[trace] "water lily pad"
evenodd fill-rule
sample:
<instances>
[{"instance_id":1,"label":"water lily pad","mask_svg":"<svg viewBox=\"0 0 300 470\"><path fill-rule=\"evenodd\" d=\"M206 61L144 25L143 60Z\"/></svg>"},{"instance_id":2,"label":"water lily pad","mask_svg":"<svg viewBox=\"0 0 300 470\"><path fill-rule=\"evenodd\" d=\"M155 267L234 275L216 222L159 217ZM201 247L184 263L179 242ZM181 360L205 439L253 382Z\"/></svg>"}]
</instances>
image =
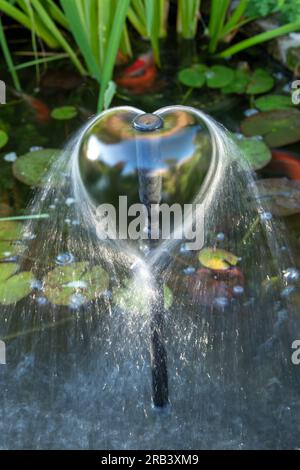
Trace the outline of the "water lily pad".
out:
<instances>
[{"instance_id":1,"label":"water lily pad","mask_svg":"<svg viewBox=\"0 0 300 470\"><path fill-rule=\"evenodd\" d=\"M293 104L291 100L291 97L284 95L278 95L272 94L260 97L255 100L255 107L261 111L267 111L283 109L285 110L293 107Z\"/></svg>"},{"instance_id":2,"label":"water lily pad","mask_svg":"<svg viewBox=\"0 0 300 470\"><path fill-rule=\"evenodd\" d=\"M243 153L243 154L250 165L252 169L257 170L262 168L268 164L271 160L272 156L271 152L268 146L264 142L264 141L253 138L244 138L239 139L235 139L236 143Z\"/></svg>"},{"instance_id":3,"label":"water lily pad","mask_svg":"<svg viewBox=\"0 0 300 470\"><path fill-rule=\"evenodd\" d=\"M19 254L21 254L24 248L21 244L15 244L15 240L19 240L22 228L22 224L14 221L0 221L0 259L4 259L12 256L16 256Z\"/></svg>"},{"instance_id":4,"label":"water lily pad","mask_svg":"<svg viewBox=\"0 0 300 470\"><path fill-rule=\"evenodd\" d=\"M100 266L91 267L88 262L77 262L67 266L60 266L49 272L44 279L44 292L49 301L57 305L70 305L72 302L72 296L79 294L83 304L96 298L104 292L108 288L109 282L109 277L106 271Z\"/></svg>"},{"instance_id":5,"label":"water lily pad","mask_svg":"<svg viewBox=\"0 0 300 470\"><path fill-rule=\"evenodd\" d=\"M138 281L134 279L127 279L125 282L123 287L115 287L113 290L113 301L120 309L138 314L145 314L149 312L151 308L152 296L152 292L149 290L141 288ZM164 292L164 306L167 311L172 305L173 303L173 294L170 288L165 284L163 288Z\"/></svg>"},{"instance_id":6,"label":"water lily pad","mask_svg":"<svg viewBox=\"0 0 300 470\"><path fill-rule=\"evenodd\" d=\"M73 106L61 106L63 107L58 107L52 110L51 115L52 118L56 120L68 120L72 119L77 116L78 113L76 108Z\"/></svg>"},{"instance_id":7,"label":"water lily pad","mask_svg":"<svg viewBox=\"0 0 300 470\"><path fill-rule=\"evenodd\" d=\"M4 147L7 143L8 141L8 137L7 133L3 130L0 130L0 148Z\"/></svg>"},{"instance_id":8,"label":"water lily pad","mask_svg":"<svg viewBox=\"0 0 300 470\"><path fill-rule=\"evenodd\" d=\"M263 204L267 211L271 212L274 216L289 216L300 212L300 181L290 180L287 178L272 178L268 179L257 180L257 186L259 193L259 199Z\"/></svg>"},{"instance_id":9,"label":"water lily pad","mask_svg":"<svg viewBox=\"0 0 300 470\"><path fill-rule=\"evenodd\" d=\"M9 305L13 304L17 302L28 295L31 291L31 283L34 279L34 275L30 272L25 271L15 274L19 268L18 264L12 263L0 263L0 304L5 305Z\"/></svg>"},{"instance_id":10,"label":"water lily pad","mask_svg":"<svg viewBox=\"0 0 300 470\"><path fill-rule=\"evenodd\" d=\"M273 77L267 72L263 69L258 69L253 72L246 90L247 94L259 94L267 92L273 88L275 82Z\"/></svg>"},{"instance_id":11,"label":"water lily pad","mask_svg":"<svg viewBox=\"0 0 300 470\"><path fill-rule=\"evenodd\" d=\"M230 84L233 80L235 75L233 70L228 67L219 65L215 65L210 68L206 73L207 86L210 88L222 88Z\"/></svg>"},{"instance_id":12,"label":"water lily pad","mask_svg":"<svg viewBox=\"0 0 300 470\"><path fill-rule=\"evenodd\" d=\"M222 88L222 92L225 94L241 94L245 93L247 86L249 82L249 77L246 71L237 69L234 73L234 77L233 79L229 84Z\"/></svg>"},{"instance_id":13,"label":"water lily pad","mask_svg":"<svg viewBox=\"0 0 300 470\"><path fill-rule=\"evenodd\" d=\"M14 162L13 167L13 173L16 178L22 182L30 186L42 186L44 177L50 168L52 164L60 155L60 151L56 149L42 149L34 152L30 152L20 157Z\"/></svg>"},{"instance_id":14,"label":"water lily pad","mask_svg":"<svg viewBox=\"0 0 300 470\"><path fill-rule=\"evenodd\" d=\"M247 136L262 135L266 143L271 147L278 147L296 142L300 139L300 112L294 109L288 110L280 110L264 112L256 114L242 121L241 126L242 132Z\"/></svg>"},{"instance_id":15,"label":"water lily pad","mask_svg":"<svg viewBox=\"0 0 300 470\"><path fill-rule=\"evenodd\" d=\"M205 248L200 251L199 256L199 260L202 265L208 268L215 270L224 270L236 265L240 259L235 255L222 249Z\"/></svg>"},{"instance_id":16,"label":"water lily pad","mask_svg":"<svg viewBox=\"0 0 300 470\"><path fill-rule=\"evenodd\" d=\"M178 74L178 78L180 82L186 86L194 88L200 88L205 84L205 80L206 80L204 71L196 67L192 67L181 70Z\"/></svg>"}]
</instances>

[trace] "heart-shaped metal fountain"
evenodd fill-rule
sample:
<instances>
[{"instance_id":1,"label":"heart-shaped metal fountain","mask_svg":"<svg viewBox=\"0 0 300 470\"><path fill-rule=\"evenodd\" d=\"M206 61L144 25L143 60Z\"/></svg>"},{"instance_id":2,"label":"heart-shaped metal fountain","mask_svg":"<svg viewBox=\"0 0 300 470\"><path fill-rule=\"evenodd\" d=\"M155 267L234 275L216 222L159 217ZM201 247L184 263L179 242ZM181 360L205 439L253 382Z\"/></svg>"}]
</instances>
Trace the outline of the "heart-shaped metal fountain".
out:
<instances>
[{"instance_id":1,"label":"heart-shaped metal fountain","mask_svg":"<svg viewBox=\"0 0 300 470\"><path fill-rule=\"evenodd\" d=\"M119 206L119 197L125 195L128 199L128 205L141 202L149 214L147 231L153 230L151 219L153 207L158 211L161 203L171 204L176 203L183 205L194 201L196 194L198 203L213 179L216 166L215 142L209 125L209 121L204 114L192 108L181 106L170 106L149 114L132 107L124 107L114 108L104 112L94 118L83 134L79 147L79 172L82 183L94 204L112 204L118 212ZM168 402L168 390L166 356L162 334L162 324L164 308L161 282L156 278L156 284L160 293L153 310L151 328L151 347L154 405L162 406ZM150 243L150 249L157 246Z\"/></svg>"}]
</instances>

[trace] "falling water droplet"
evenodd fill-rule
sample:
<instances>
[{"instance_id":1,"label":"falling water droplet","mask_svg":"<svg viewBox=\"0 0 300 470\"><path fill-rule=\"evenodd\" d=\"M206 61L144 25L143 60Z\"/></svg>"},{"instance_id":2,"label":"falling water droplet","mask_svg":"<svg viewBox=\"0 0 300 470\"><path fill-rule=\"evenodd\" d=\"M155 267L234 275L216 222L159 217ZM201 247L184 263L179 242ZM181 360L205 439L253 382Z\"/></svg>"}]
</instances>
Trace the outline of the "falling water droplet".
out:
<instances>
[{"instance_id":1,"label":"falling water droplet","mask_svg":"<svg viewBox=\"0 0 300 470\"><path fill-rule=\"evenodd\" d=\"M187 243L186 245L185 243L181 245L180 248L180 253L183 254L190 254L191 250L188 248Z\"/></svg>"},{"instance_id":2,"label":"falling water droplet","mask_svg":"<svg viewBox=\"0 0 300 470\"><path fill-rule=\"evenodd\" d=\"M60 253L55 259L56 264L64 266L63 265L71 264L74 260L75 259L73 255L70 253Z\"/></svg>"},{"instance_id":3,"label":"falling water droplet","mask_svg":"<svg viewBox=\"0 0 300 470\"><path fill-rule=\"evenodd\" d=\"M65 200L65 204L70 207L71 205L75 203L75 199L71 197L69 197Z\"/></svg>"},{"instance_id":4,"label":"falling water droplet","mask_svg":"<svg viewBox=\"0 0 300 470\"><path fill-rule=\"evenodd\" d=\"M218 233L216 237L217 241L224 241L225 239L225 234L223 232L219 232L221 233Z\"/></svg>"},{"instance_id":5,"label":"falling water droplet","mask_svg":"<svg viewBox=\"0 0 300 470\"><path fill-rule=\"evenodd\" d=\"M30 285L31 289L42 290L42 288L43 286L41 281L39 280L32 280L30 283Z\"/></svg>"},{"instance_id":6,"label":"falling water droplet","mask_svg":"<svg viewBox=\"0 0 300 470\"><path fill-rule=\"evenodd\" d=\"M76 309L82 306L87 300L87 298L81 294L78 293L71 295L70 300L69 307L72 309Z\"/></svg>"},{"instance_id":7,"label":"falling water droplet","mask_svg":"<svg viewBox=\"0 0 300 470\"><path fill-rule=\"evenodd\" d=\"M183 269L184 274L189 275L193 274L195 272L195 268L191 266L186 267L188 268Z\"/></svg>"},{"instance_id":8,"label":"falling water droplet","mask_svg":"<svg viewBox=\"0 0 300 470\"><path fill-rule=\"evenodd\" d=\"M7 153L3 158L6 162L11 162L11 163L15 162L17 158L17 154L14 152L9 152L11 153Z\"/></svg>"},{"instance_id":9,"label":"falling water droplet","mask_svg":"<svg viewBox=\"0 0 300 470\"><path fill-rule=\"evenodd\" d=\"M37 303L42 306L42 305L46 305L48 302L47 298L45 297L37 297L36 300Z\"/></svg>"},{"instance_id":10,"label":"falling water droplet","mask_svg":"<svg viewBox=\"0 0 300 470\"><path fill-rule=\"evenodd\" d=\"M287 297L294 291L294 287L293 286L289 286L285 288L281 291L281 297Z\"/></svg>"},{"instance_id":11,"label":"falling water droplet","mask_svg":"<svg viewBox=\"0 0 300 470\"><path fill-rule=\"evenodd\" d=\"M213 304L214 302L215 307L216 307L223 310L224 309L228 306L229 302L227 297L222 296L220 297L215 298Z\"/></svg>"},{"instance_id":12,"label":"falling water droplet","mask_svg":"<svg viewBox=\"0 0 300 470\"><path fill-rule=\"evenodd\" d=\"M233 287L233 293L236 295L242 295L244 292L244 287L239 285L237 285Z\"/></svg>"},{"instance_id":13,"label":"falling water droplet","mask_svg":"<svg viewBox=\"0 0 300 470\"><path fill-rule=\"evenodd\" d=\"M268 221L272 219L272 214L269 212L265 212L261 213L260 217L262 221Z\"/></svg>"},{"instance_id":14,"label":"falling water droplet","mask_svg":"<svg viewBox=\"0 0 300 470\"><path fill-rule=\"evenodd\" d=\"M295 268L290 267L283 271L283 275L286 280L289 281L295 281L299 279L299 271Z\"/></svg>"}]
</instances>

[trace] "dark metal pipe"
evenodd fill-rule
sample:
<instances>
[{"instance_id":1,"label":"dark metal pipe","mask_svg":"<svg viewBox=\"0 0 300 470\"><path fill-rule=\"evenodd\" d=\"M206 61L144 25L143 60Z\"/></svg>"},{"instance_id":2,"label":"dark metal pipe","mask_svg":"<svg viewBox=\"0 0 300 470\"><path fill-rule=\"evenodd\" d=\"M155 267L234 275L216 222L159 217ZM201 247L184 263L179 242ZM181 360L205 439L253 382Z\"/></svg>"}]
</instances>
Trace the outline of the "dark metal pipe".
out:
<instances>
[{"instance_id":1,"label":"dark metal pipe","mask_svg":"<svg viewBox=\"0 0 300 470\"><path fill-rule=\"evenodd\" d=\"M163 333L164 325L164 302L163 281L157 276L155 276L155 286L156 294L155 301L151 307L150 336L150 349L152 376L152 395L154 407L164 407L168 402L168 384L167 355L165 346ZM150 239L150 249L156 245L157 240L151 239L154 229L159 239L159 227L153 227L153 220L151 220L151 208L158 211L161 198L161 191L162 183L159 170L160 162L159 143L152 139L142 139L137 145L138 170L139 184L139 195L141 203L146 206L148 214L148 235ZM133 122L133 127L140 132L154 132L163 126L163 121L159 116L151 114L144 114L138 116Z\"/></svg>"}]
</instances>

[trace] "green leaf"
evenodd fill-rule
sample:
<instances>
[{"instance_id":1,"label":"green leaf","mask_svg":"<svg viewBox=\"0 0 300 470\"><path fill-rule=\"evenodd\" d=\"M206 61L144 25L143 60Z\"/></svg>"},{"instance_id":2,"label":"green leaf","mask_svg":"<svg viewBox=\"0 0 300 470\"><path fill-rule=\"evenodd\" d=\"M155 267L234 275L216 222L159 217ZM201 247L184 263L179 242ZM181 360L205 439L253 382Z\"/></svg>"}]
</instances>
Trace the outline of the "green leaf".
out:
<instances>
[{"instance_id":1,"label":"green leaf","mask_svg":"<svg viewBox=\"0 0 300 470\"><path fill-rule=\"evenodd\" d=\"M222 88L228 85L233 81L234 77L234 72L231 68L224 66L216 65L212 67L206 73L207 86L210 88Z\"/></svg>"},{"instance_id":2,"label":"green leaf","mask_svg":"<svg viewBox=\"0 0 300 470\"><path fill-rule=\"evenodd\" d=\"M300 140L300 113L294 109L288 110L278 110L259 113L252 116L242 121L241 126L242 132L247 136L262 135L266 143L271 147L278 147L290 144Z\"/></svg>"},{"instance_id":3,"label":"green leaf","mask_svg":"<svg viewBox=\"0 0 300 470\"><path fill-rule=\"evenodd\" d=\"M173 294L170 288L165 284L163 288L164 292L164 306L166 310L169 310L171 308L174 299Z\"/></svg>"},{"instance_id":4,"label":"green leaf","mask_svg":"<svg viewBox=\"0 0 300 470\"><path fill-rule=\"evenodd\" d=\"M13 243L17 240L20 239L22 227L22 224L18 223L14 221L0 221L0 259L4 259L12 256L16 256L22 253L24 249L23 245Z\"/></svg>"},{"instance_id":5,"label":"green leaf","mask_svg":"<svg viewBox=\"0 0 300 470\"><path fill-rule=\"evenodd\" d=\"M76 294L81 296L82 304L83 304L95 299L108 289L109 283L109 277L106 271L100 266L95 266L91 268L88 262L76 262L66 266L59 266L48 273L44 279L44 292L49 301L56 305L70 305L72 302L72 296Z\"/></svg>"},{"instance_id":6,"label":"green leaf","mask_svg":"<svg viewBox=\"0 0 300 470\"><path fill-rule=\"evenodd\" d=\"M224 270L236 265L240 259L235 255L222 249L209 248L205 248L200 251L199 256L199 260L202 265L208 268L215 270Z\"/></svg>"},{"instance_id":7,"label":"green leaf","mask_svg":"<svg viewBox=\"0 0 300 470\"><path fill-rule=\"evenodd\" d=\"M13 173L16 178L22 182L30 186L43 186L43 179L50 168L52 164L60 155L60 151L56 149L43 149L28 153L20 157L14 162L13 167Z\"/></svg>"},{"instance_id":8,"label":"green leaf","mask_svg":"<svg viewBox=\"0 0 300 470\"><path fill-rule=\"evenodd\" d=\"M107 88L104 95L104 109L108 109L114 96L116 92L116 84L114 81L110 80L108 84Z\"/></svg>"},{"instance_id":9,"label":"green leaf","mask_svg":"<svg viewBox=\"0 0 300 470\"><path fill-rule=\"evenodd\" d=\"M266 166L270 162L272 157L271 152L268 146L261 140L254 138L243 138L239 139L235 139L236 143L241 150L244 156L250 165L253 170L257 170L262 168Z\"/></svg>"},{"instance_id":10,"label":"green leaf","mask_svg":"<svg viewBox=\"0 0 300 470\"><path fill-rule=\"evenodd\" d=\"M24 271L17 274L13 274L18 270L19 266L14 263L0 263L0 304L5 305L9 305L13 304L17 302L28 295L31 291L31 283L34 279L33 273Z\"/></svg>"},{"instance_id":11,"label":"green leaf","mask_svg":"<svg viewBox=\"0 0 300 470\"><path fill-rule=\"evenodd\" d=\"M285 109L283 110L289 109L293 107L293 104L290 97L291 96L270 94L265 96L260 97L255 100L255 106L261 111L269 111L281 109Z\"/></svg>"},{"instance_id":12,"label":"green leaf","mask_svg":"<svg viewBox=\"0 0 300 470\"><path fill-rule=\"evenodd\" d=\"M51 115L52 118L56 120L68 120L72 119L77 116L77 109L73 106L64 106L62 107L58 107L52 110Z\"/></svg>"},{"instance_id":13,"label":"green leaf","mask_svg":"<svg viewBox=\"0 0 300 470\"><path fill-rule=\"evenodd\" d=\"M8 136L6 132L2 130L0 130L0 148L4 147L7 144L8 140Z\"/></svg>"},{"instance_id":14,"label":"green leaf","mask_svg":"<svg viewBox=\"0 0 300 470\"><path fill-rule=\"evenodd\" d=\"M246 90L247 94L259 94L267 92L273 88L274 84L274 79L269 73L262 69L258 69L253 72L253 73L250 79L250 81L248 85Z\"/></svg>"},{"instance_id":15,"label":"green leaf","mask_svg":"<svg viewBox=\"0 0 300 470\"><path fill-rule=\"evenodd\" d=\"M245 71L241 70L236 70L234 73L234 79L229 84L222 88L222 92L225 94L241 94L245 93L247 86L249 82L249 77L247 73Z\"/></svg>"},{"instance_id":16,"label":"green leaf","mask_svg":"<svg viewBox=\"0 0 300 470\"><path fill-rule=\"evenodd\" d=\"M198 69L198 68L194 67L190 67L182 70L178 73L178 78L180 82L186 86L194 88L201 88L205 83L206 78L205 77L205 72Z\"/></svg>"}]
</instances>

